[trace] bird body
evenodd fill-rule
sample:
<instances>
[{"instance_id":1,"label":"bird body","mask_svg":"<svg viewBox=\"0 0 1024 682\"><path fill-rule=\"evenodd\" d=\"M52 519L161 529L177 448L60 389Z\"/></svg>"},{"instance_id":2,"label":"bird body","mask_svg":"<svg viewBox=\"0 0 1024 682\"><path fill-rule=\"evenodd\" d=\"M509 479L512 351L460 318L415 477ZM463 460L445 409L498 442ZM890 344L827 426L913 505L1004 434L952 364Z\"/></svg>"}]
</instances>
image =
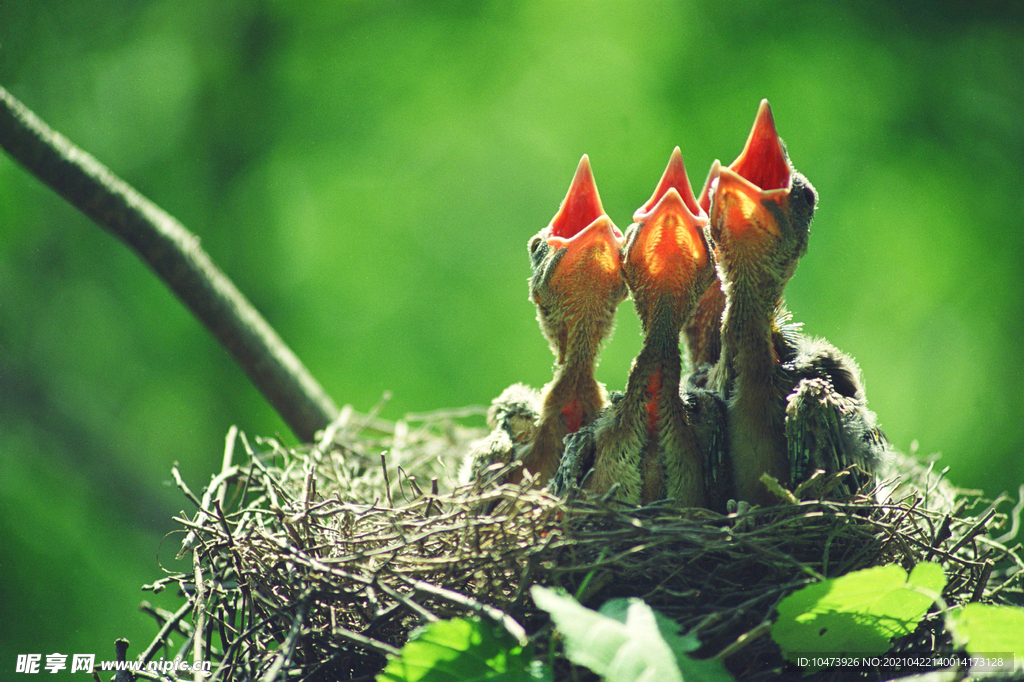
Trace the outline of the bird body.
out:
<instances>
[{"instance_id":1,"label":"bird body","mask_svg":"<svg viewBox=\"0 0 1024 682\"><path fill-rule=\"evenodd\" d=\"M818 196L805 177L794 170L777 134L767 101L763 101L743 152L727 169L714 162L707 187L711 198L709 233L714 243L725 306L722 315L720 356L706 382L727 399L727 438L736 497L749 503L773 504L776 500L760 480L765 472L785 484L796 484L818 467L833 474L854 462L871 471L884 443L866 404L856 364L825 341L805 338L791 325L780 324L788 319L782 307L782 293L807 247L809 231Z\"/></svg>"},{"instance_id":2,"label":"bird body","mask_svg":"<svg viewBox=\"0 0 1024 682\"><path fill-rule=\"evenodd\" d=\"M619 498L630 503L644 503L665 497L670 490L682 495L678 502L686 506L704 505L703 464L695 431L691 426L679 393L680 357L673 358L671 350L656 340L646 345L634 362L623 399L607 410L592 428L595 452L593 463L594 471L585 487L599 494L607 492L615 483L619 485Z\"/></svg>"},{"instance_id":3,"label":"bird body","mask_svg":"<svg viewBox=\"0 0 1024 682\"><path fill-rule=\"evenodd\" d=\"M817 469L833 474L853 464L858 466L841 488L848 493L854 493L867 482L866 474L873 472L887 456L887 440L877 426L874 413L868 409L860 371L855 361L823 339L813 339L796 333L792 358L781 363L789 387L786 403L785 434L790 465L789 478L794 483L803 482Z\"/></svg>"},{"instance_id":4,"label":"bird body","mask_svg":"<svg viewBox=\"0 0 1024 682\"><path fill-rule=\"evenodd\" d=\"M697 205L677 147L652 198L636 212L623 249L623 277L631 291L645 336L643 347L632 365L624 395L611 403L591 426L568 438L565 455L554 486L560 493L578 485L601 495L617 487L616 497L626 503L641 504L668 496L681 506L706 506L705 480L708 455L705 441L714 441L714 430L702 422L710 412L705 401L684 398L680 392L682 361L678 337L699 296L715 274L703 229L708 219Z\"/></svg>"},{"instance_id":5,"label":"bird body","mask_svg":"<svg viewBox=\"0 0 1024 682\"><path fill-rule=\"evenodd\" d=\"M699 297L693 313L684 326L683 333L686 339L690 362L693 370L686 383L696 387L703 387L710 372L720 359L721 353L721 326L726 300L720 279L716 276ZM710 215L712 182L717 181L718 174L713 166L698 198L698 206ZM713 253L716 245L710 243Z\"/></svg>"},{"instance_id":6,"label":"bird body","mask_svg":"<svg viewBox=\"0 0 1024 682\"><path fill-rule=\"evenodd\" d=\"M807 246L818 195L808 180L793 167L777 133L768 102L763 100L742 153L726 168L715 160L699 200L694 197L677 147L652 197L637 212L624 238L604 213L585 155L556 218L529 241L531 264L530 297L537 308L537 319L556 356L555 378L539 392L517 383L496 399L488 417L494 430L476 454L475 469L516 460L559 493L582 488L638 505L668 496L681 505L722 509L730 496L749 503L772 504L777 500L761 480L766 473L784 485L798 485L819 468L832 475L855 464L871 473L888 446L867 406L857 364L825 341L802 336L783 307L783 292ZM594 376L595 357L628 286L645 334L642 350L632 364L624 393L609 398ZM683 379L679 337L685 333L693 372ZM846 491L856 490L867 479L856 473L843 480ZM518 481L523 472L513 469L507 480Z\"/></svg>"},{"instance_id":7,"label":"bird body","mask_svg":"<svg viewBox=\"0 0 1024 682\"><path fill-rule=\"evenodd\" d=\"M621 274L620 248L624 237L604 212L588 159L584 154L561 207L549 224L529 240L528 246L533 274L530 280L530 300L536 305L538 322L556 357L554 378L539 392L519 384L511 386L493 402L487 420L494 431L472 454L472 469L479 475L491 464L520 460L523 467L508 475L509 482L519 482L524 469L538 476L541 484L553 477L561 459L564 437L590 423L607 403L607 393L593 375L600 344L611 332L616 308L628 293Z\"/></svg>"},{"instance_id":8,"label":"bird body","mask_svg":"<svg viewBox=\"0 0 1024 682\"><path fill-rule=\"evenodd\" d=\"M720 326L725 305L725 297L719 281L715 279L698 300L693 314L683 330L687 343L691 365L696 376L707 373L719 360L721 352Z\"/></svg>"}]
</instances>

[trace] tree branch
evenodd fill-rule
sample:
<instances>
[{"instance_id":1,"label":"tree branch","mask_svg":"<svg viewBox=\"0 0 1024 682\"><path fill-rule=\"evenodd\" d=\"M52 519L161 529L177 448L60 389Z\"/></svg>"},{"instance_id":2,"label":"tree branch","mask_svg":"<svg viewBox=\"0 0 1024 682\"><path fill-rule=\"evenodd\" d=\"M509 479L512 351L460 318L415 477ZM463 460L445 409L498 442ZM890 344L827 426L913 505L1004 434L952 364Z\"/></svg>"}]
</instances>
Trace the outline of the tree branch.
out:
<instances>
[{"instance_id":1,"label":"tree branch","mask_svg":"<svg viewBox=\"0 0 1024 682\"><path fill-rule=\"evenodd\" d=\"M316 431L324 428L339 414L336 405L279 336L200 247L199 238L89 155L47 125L0 86L0 147L74 206L131 247L145 261L224 346L299 439L310 443Z\"/></svg>"}]
</instances>

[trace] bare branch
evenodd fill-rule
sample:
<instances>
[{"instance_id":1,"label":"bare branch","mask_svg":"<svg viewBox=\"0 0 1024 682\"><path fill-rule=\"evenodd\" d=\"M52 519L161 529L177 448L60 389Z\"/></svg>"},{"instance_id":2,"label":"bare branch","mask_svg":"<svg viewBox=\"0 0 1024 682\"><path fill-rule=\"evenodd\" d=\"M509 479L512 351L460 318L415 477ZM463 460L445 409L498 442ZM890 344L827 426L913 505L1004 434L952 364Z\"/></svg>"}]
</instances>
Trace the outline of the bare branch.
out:
<instances>
[{"instance_id":1,"label":"bare branch","mask_svg":"<svg viewBox=\"0 0 1024 682\"><path fill-rule=\"evenodd\" d=\"M339 414L336 405L272 328L205 253L195 235L97 161L47 125L0 86L0 146L27 169L91 219L130 246L143 259L223 345L300 440L311 442L316 431L324 428Z\"/></svg>"}]
</instances>

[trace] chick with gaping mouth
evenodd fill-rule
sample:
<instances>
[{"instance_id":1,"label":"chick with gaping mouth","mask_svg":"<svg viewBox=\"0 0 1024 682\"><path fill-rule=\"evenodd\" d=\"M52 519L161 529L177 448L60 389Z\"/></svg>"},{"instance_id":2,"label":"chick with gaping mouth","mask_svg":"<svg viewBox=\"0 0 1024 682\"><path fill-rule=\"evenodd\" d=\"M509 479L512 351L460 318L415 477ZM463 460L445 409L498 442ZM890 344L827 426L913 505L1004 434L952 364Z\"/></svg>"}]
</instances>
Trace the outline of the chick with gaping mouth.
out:
<instances>
[{"instance_id":1,"label":"chick with gaping mouth","mask_svg":"<svg viewBox=\"0 0 1024 682\"><path fill-rule=\"evenodd\" d=\"M523 466L510 472L506 480L513 483L521 481L524 469L537 477L540 484L546 483L556 472L563 452L563 438L591 422L607 403L607 392L595 379L594 370L600 345L612 330L615 310L628 293L621 272L620 251L624 236L604 212L587 155L583 155L564 201L552 221L527 243L534 275L530 281L530 298L536 306L538 322L556 357L554 379L539 392L521 384L512 385L493 402L487 417L493 433L473 455L473 469L478 477L493 464L507 464L519 459Z\"/></svg>"},{"instance_id":2,"label":"chick with gaping mouth","mask_svg":"<svg viewBox=\"0 0 1024 682\"><path fill-rule=\"evenodd\" d=\"M682 360L679 345L680 331L692 313L698 297L715 277L714 266L704 232L708 217L697 205L677 147L653 195L634 215L634 223L627 232L621 271L633 297L645 336L643 346L630 371L624 395L613 402L592 425L567 439L565 456L552 487L557 493L571 492L578 486L601 495L615 489L615 496L625 503L642 504L670 496L679 506L707 506L706 479L709 474L709 442L716 440L715 429L720 432L724 414L713 395L707 400L680 395Z\"/></svg>"},{"instance_id":3,"label":"chick with gaping mouth","mask_svg":"<svg viewBox=\"0 0 1024 682\"><path fill-rule=\"evenodd\" d=\"M686 380L689 387L706 385L707 378L721 357L721 328L726 299L721 280L716 277L699 298L693 314L684 327L691 365L694 371ZM758 154L764 144L772 139L774 128L767 100L763 100L756 120L742 152L727 168L750 181L750 176L762 172L763 161ZM698 200L699 207L710 215L713 190L720 175L720 164L716 164L709 173ZM790 315L780 308L780 316L775 322L780 329L785 329ZM770 179L770 184L778 184L779 177ZM766 111L767 117L761 116Z\"/></svg>"},{"instance_id":4,"label":"chick with gaping mouth","mask_svg":"<svg viewBox=\"0 0 1024 682\"><path fill-rule=\"evenodd\" d=\"M728 444L736 498L751 503L772 504L777 501L760 480L765 472L786 485L796 485L818 468L833 474L853 463L870 473L884 450L885 442L866 403L857 363L823 340L803 337L794 325L780 326L787 316L782 307L782 292L807 248L810 224L817 204L817 193L805 177L793 169L776 130L770 107L764 99L742 154L727 168L714 163L708 185L711 206L709 232L714 245L725 306L722 316L720 356L707 382L728 400ZM855 475L846 489L855 489L864 480Z\"/></svg>"}]
</instances>

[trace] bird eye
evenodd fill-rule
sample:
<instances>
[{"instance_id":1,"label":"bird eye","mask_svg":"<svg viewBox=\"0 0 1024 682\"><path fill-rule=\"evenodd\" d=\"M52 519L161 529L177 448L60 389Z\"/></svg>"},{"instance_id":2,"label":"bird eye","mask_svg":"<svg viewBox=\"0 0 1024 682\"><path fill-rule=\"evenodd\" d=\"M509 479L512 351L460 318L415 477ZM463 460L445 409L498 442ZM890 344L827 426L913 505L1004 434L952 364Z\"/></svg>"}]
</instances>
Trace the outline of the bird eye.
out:
<instances>
[{"instance_id":1,"label":"bird eye","mask_svg":"<svg viewBox=\"0 0 1024 682\"><path fill-rule=\"evenodd\" d=\"M804 199L808 206L813 208L817 199L815 191L809 186L805 186L803 189L803 193Z\"/></svg>"},{"instance_id":2,"label":"bird eye","mask_svg":"<svg viewBox=\"0 0 1024 682\"><path fill-rule=\"evenodd\" d=\"M528 248L531 256L535 256L539 247L541 246L541 241L540 237L536 236L529 241Z\"/></svg>"}]
</instances>

